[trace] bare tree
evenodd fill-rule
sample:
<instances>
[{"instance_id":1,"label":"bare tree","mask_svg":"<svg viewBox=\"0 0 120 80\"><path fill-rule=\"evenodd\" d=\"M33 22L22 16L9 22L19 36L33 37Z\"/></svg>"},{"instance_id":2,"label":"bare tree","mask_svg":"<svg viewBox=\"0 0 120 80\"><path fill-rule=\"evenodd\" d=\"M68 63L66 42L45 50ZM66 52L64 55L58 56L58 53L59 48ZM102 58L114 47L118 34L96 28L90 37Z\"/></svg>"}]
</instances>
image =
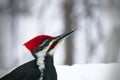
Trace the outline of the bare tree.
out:
<instances>
[{"instance_id":1,"label":"bare tree","mask_svg":"<svg viewBox=\"0 0 120 80\"><path fill-rule=\"evenodd\" d=\"M65 31L69 31L72 30L73 26L73 21L72 17L73 13L72 15L73 6L74 6L73 0L66 0L64 3L64 12L65 26ZM65 59L65 64L69 65L73 64L73 37L71 36L68 40L67 38L66 45L66 50L65 48L66 52L66 59L65 57L66 61Z\"/></svg>"}]
</instances>

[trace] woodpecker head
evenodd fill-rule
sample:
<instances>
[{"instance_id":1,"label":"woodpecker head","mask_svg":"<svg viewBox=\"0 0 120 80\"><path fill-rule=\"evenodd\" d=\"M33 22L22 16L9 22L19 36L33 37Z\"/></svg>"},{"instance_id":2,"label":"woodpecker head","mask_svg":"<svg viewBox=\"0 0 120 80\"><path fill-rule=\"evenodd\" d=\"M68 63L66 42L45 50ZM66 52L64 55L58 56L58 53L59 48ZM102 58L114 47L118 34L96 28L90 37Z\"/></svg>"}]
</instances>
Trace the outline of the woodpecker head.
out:
<instances>
[{"instance_id":1,"label":"woodpecker head","mask_svg":"<svg viewBox=\"0 0 120 80\"><path fill-rule=\"evenodd\" d=\"M72 31L65 33L55 37L46 35L41 35L34 38L24 44L37 60L37 65L38 65L40 70L43 70L45 67L45 57L48 55L52 57L54 55L56 48L58 45L58 43L59 45L61 41L67 37L76 30L72 30Z\"/></svg>"},{"instance_id":2,"label":"woodpecker head","mask_svg":"<svg viewBox=\"0 0 120 80\"><path fill-rule=\"evenodd\" d=\"M55 37L47 35L43 35L37 36L29 41L25 43L24 42L25 47L34 55L38 53L39 52L43 52L47 54L47 53L51 55L53 55L51 52L55 50L59 43L67 37L76 30L72 30L72 31L65 33Z\"/></svg>"}]
</instances>

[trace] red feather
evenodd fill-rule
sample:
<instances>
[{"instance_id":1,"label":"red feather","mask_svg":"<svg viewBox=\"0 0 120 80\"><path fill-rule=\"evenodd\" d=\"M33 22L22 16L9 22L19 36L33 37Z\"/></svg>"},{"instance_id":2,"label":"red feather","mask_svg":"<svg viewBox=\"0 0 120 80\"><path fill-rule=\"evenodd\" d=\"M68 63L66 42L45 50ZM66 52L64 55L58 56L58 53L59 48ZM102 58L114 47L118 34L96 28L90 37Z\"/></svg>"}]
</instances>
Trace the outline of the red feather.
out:
<instances>
[{"instance_id":1,"label":"red feather","mask_svg":"<svg viewBox=\"0 0 120 80\"><path fill-rule=\"evenodd\" d=\"M31 51L29 52L33 52L37 47L38 49L39 45L41 45L45 40L50 39L54 39L54 37L46 35L39 35L41 36L37 36L34 38L25 43L24 44L27 49Z\"/></svg>"}]
</instances>

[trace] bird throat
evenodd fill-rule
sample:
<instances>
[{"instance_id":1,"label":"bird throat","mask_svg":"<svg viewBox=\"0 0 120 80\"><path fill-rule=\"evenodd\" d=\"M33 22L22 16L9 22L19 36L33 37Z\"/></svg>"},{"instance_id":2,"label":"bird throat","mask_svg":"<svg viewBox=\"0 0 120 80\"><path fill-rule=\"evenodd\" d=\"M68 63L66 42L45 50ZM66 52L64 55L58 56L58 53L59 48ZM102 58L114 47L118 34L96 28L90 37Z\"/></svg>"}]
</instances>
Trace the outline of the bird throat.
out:
<instances>
[{"instance_id":1,"label":"bird throat","mask_svg":"<svg viewBox=\"0 0 120 80\"><path fill-rule=\"evenodd\" d=\"M45 68L45 61L44 63L46 53L44 52L40 52L36 53L37 60L36 63L38 66L40 71L43 71Z\"/></svg>"},{"instance_id":2,"label":"bird throat","mask_svg":"<svg viewBox=\"0 0 120 80\"><path fill-rule=\"evenodd\" d=\"M45 52L47 51L41 51L37 53L36 54L36 58L37 56L36 63L41 73L41 76L39 80L43 80L43 77L44 73L43 75L44 71L46 65L51 65L52 64L53 66L53 56L48 54L48 53Z\"/></svg>"},{"instance_id":3,"label":"bird throat","mask_svg":"<svg viewBox=\"0 0 120 80\"><path fill-rule=\"evenodd\" d=\"M43 72L45 68L45 64L44 59L45 61L46 52L44 51L39 51L39 52L35 54L37 59L36 63L38 67L39 71L40 69L41 75L39 76L41 76L39 80L43 80Z\"/></svg>"}]
</instances>

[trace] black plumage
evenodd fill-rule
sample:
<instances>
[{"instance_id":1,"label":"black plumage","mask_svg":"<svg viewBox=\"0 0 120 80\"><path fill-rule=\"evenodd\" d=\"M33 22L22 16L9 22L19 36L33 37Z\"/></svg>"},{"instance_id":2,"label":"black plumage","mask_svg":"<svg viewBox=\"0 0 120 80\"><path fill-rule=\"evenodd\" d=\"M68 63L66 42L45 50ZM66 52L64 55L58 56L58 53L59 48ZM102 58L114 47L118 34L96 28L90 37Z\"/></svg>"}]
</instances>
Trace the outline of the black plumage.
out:
<instances>
[{"instance_id":1,"label":"black plumage","mask_svg":"<svg viewBox=\"0 0 120 80\"><path fill-rule=\"evenodd\" d=\"M20 66L8 74L1 78L0 79L1 80L39 80L41 76L41 73L37 65L36 64L36 60L32 60L32 61L26 63ZM57 80L57 76L55 68L53 62L53 57L48 55L46 56L45 57L45 68L43 72L43 80Z\"/></svg>"},{"instance_id":2,"label":"black plumage","mask_svg":"<svg viewBox=\"0 0 120 80\"><path fill-rule=\"evenodd\" d=\"M1 80L39 80L39 78L41 74L41 72L39 70L37 65L36 64L36 60L32 60L32 61L26 63L20 66L11 72L0 79Z\"/></svg>"}]
</instances>

